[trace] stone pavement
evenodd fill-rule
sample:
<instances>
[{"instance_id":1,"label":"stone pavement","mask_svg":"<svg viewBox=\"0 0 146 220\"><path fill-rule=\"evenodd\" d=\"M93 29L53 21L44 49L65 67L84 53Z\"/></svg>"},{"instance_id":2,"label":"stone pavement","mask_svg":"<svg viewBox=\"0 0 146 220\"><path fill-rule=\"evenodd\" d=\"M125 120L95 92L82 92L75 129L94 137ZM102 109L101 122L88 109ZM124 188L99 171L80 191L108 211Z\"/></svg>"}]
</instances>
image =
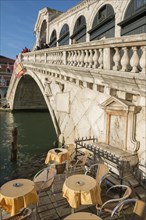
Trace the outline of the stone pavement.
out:
<instances>
[{"instance_id":1,"label":"stone pavement","mask_svg":"<svg viewBox=\"0 0 146 220\"><path fill-rule=\"evenodd\" d=\"M41 193L40 198L39 204L37 212L37 220L62 220L71 213L71 208L68 203L66 199L62 197L62 187L65 180L65 176L63 173L62 175L58 175L55 177L54 186L54 190L53 195L50 191ZM96 214L97 214L96 210L95 205L90 205L86 206L82 204L78 210L76 208L75 212L79 211L83 211L90 212ZM146 195L146 191L139 189L141 190L136 192L139 193L139 191L143 199L145 200ZM103 215L101 216L103 220L110 220L110 217L106 215ZM34 214L34 212L30 220L34 220L35 219ZM78 170L77 173L83 173L83 171L82 170ZM133 193L132 198L136 198L137 197L135 193L134 195ZM116 218L114 219L118 219L120 218ZM124 219L122 218L121 218L119 219Z\"/></svg>"},{"instance_id":2,"label":"stone pavement","mask_svg":"<svg viewBox=\"0 0 146 220\"><path fill-rule=\"evenodd\" d=\"M56 175L55 180L53 186L53 193L50 192L52 191L47 191L40 194L40 198L39 203L37 210L37 216L35 210L37 209L33 209L32 215L29 218L29 220L62 220L67 216L71 214L71 208L67 201L62 195L62 187L65 180L65 174L60 174L62 175ZM146 189L145 191L142 187L138 187L135 192L130 196L133 198L137 198L137 194L142 200L146 201ZM75 209L75 212L80 211L84 211L92 213L97 214L96 210L95 205L81 205L79 209ZM103 215L101 216L103 220L111 220L111 218L110 217L106 215ZM76 173L83 173L83 170L79 169L81 170L77 170ZM122 218L117 217L113 219L117 219L124 220L123 216ZM130 210L126 210L126 212L132 211ZM70 173L70 175L73 175L73 173Z\"/></svg>"}]
</instances>

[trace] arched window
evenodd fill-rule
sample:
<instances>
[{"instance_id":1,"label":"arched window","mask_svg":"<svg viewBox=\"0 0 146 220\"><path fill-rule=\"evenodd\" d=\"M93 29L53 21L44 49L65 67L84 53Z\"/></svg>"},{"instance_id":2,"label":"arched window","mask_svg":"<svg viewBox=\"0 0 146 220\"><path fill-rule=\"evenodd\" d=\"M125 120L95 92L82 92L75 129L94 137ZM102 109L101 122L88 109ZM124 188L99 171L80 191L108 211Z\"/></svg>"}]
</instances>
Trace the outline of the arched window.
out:
<instances>
[{"instance_id":1,"label":"arched window","mask_svg":"<svg viewBox=\"0 0 146 220\"><path fill-rule=\"evenodd\" d=\"M146 0L131 0L131 1L128 6L124 17L124 20L117 25L120 25L121 27L121 36L127 35L131 35L143 33L146 33Z\"/></svg>"},{"instance_id":2,"label":"arched window","mask_svg":"<svg viewBox=\"0 0 146 220\"><path fill-rule=\"evenodd\" d=\"M58 42L59 42L59 45L68 45L69 43L69 26L66 24L65 23L61 30Z\"/></svg>"},{"instance_id":3,"label":"arched window","mask_svg":"<svg viewBox=\"0 0 146 220\"><path fill-rule=\"evenodd\" d=\"M73 43L78 43L87 41L86 40L86 21L84 16L80 16L77 20L75 24L74 31L73 30L73 35L71 37Z\"/></svg>"},{"instance_id":4,"label":"arched window","mask_svg":"<svg viewBox=\"0 0 146 220\"><path fill-rule=\"evenodd\" d=\"M94 40L100 39L104 37L107 38L114 37L115 35L115 14L113 9L111 5L107 4L108 5L104 5L97 13L95 17L92 25L92 29L89 32L91 41Z\"/></svg>"},{"instance_id":5,"label":"arched window","mask_svg":"<svg viewBox=\"0 0 146 220\"><path fill-rule=\"evenodd\" d=\"M52 34L51 35L49 46L50 47L56 47L57 45L57 37L56 30L53 30Z\"/></svg>"},{"instance_id":6,"label":"arched window","mask_svg":"<svg viewBox=\"0 0 146 220\"><path fill-rule=\"evenodd\" d=\"M44 43L46 43L46 32L47 24L46 20L44 20L41 27L40 34L40 41Z\"/></svg>"}]
</instances>

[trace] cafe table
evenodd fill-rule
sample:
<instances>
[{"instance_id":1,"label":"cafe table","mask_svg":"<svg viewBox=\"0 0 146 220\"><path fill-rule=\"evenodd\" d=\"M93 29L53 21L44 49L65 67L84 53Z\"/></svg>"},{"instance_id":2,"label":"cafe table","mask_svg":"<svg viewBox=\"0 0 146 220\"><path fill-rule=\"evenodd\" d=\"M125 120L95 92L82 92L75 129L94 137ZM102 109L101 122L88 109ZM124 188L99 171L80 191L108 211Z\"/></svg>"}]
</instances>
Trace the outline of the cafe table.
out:
<instances>
[{"instance_id":1,"label":"cafe table","mask_svg":"<svg viewBox=\"0 0 146 220\"><path fill-rule=\"evenodd\" d=\"M68 150L64 148L55 148L50 150L49 150L46 157L45 162L45 164L47 164L51 162L52 161L56 162L57 163L61 163L69 159L69 157Z\"/></svg>"},{"instance_id":2,"label":"cafe table","mask_svg":"<svg viewBox=\"0 0 146 220\"><path fill-rule=\"evenodd\" d=\"M0 207L10 213L11 213L11 217L12 216L18 213L21 208L25 208L29 206L30 204L34 204L35 205L38 201L39 198L38 197L35 186L34 182L28 179L16 179L8 182L1 186L0 191Z\"/></svg>"},{"instance_id":3,"label":"cafe table","mask_svg":"<svg viewBox=\"0 0 146 220\"><path fill-rule=\"evenodd\" d=\"M78 213L74 213L70 215L68 215L68 216L63 219L65 220L82 220L80 219L87 220L102 220L100 217L94 214L87 212L76 212Z\"/></svg>"},{"instance_id":4,"label":"cafe table","mask_svg":"<svg viewBox=\"0 0 146 220\"><path fill-rule=\"evenodd\" d=\"M75 208L79 208L80 205L95 204L103 205L102 204L102 203L100 195L101 190L99 186L97 184L95 179L87 175L79 174L75 175L73 175L67 178L64 182L62 192L63 190L63 197L67 199L68 202L73 209Z\"/></svg>"}]
</instances>

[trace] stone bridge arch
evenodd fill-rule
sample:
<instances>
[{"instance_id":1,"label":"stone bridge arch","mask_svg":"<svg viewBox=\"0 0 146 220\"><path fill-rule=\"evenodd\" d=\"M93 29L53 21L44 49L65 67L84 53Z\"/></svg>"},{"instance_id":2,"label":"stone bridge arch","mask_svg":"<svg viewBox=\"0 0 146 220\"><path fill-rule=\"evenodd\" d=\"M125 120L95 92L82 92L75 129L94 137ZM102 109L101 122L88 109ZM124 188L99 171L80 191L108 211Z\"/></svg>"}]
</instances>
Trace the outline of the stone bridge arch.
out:
<instances>
[{"instance_id":1,"label":"stone bridge arch","mask_svg":"<svg viewBox=\"0 0 146 220\"><path fill-rule=\"evenodd\" d=\"M9 96L9 100L11 100L10 104L10 108L13 110L32 110L49 111L49 112L51 116L52 120L57 136L59 136L61 132L57 121L55 113L50 104L50 102L47 95L46 94L44 85L42 79L40 79L40 75L30 70L27 72L20 78L15 79L15 81L13 85L13 87L10 93L12 94L10 99L10 97Z\"/></svg>"}]
</instances>

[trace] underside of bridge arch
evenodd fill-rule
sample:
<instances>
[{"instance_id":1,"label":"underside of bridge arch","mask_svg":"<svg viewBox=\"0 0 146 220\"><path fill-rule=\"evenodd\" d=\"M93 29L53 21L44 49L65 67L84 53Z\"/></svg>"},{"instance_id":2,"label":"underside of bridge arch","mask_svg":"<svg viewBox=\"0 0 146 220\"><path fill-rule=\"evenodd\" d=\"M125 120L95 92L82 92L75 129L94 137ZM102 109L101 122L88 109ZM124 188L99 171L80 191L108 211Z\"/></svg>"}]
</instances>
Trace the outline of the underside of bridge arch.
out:
<instances>
[{"instance_id":1,"label":"underside of bridge arch","mask_svg":"<svg viewBox=\"0 0 146 220\"><path fill-rule=\"evenodd\" d=\"M48 110L48 108L43 95L39 87L35 81L31 76L27 75L24 75L19 82L17 87L16 90L13 107L13 110Z\"/></svg>"}]
</instances>

